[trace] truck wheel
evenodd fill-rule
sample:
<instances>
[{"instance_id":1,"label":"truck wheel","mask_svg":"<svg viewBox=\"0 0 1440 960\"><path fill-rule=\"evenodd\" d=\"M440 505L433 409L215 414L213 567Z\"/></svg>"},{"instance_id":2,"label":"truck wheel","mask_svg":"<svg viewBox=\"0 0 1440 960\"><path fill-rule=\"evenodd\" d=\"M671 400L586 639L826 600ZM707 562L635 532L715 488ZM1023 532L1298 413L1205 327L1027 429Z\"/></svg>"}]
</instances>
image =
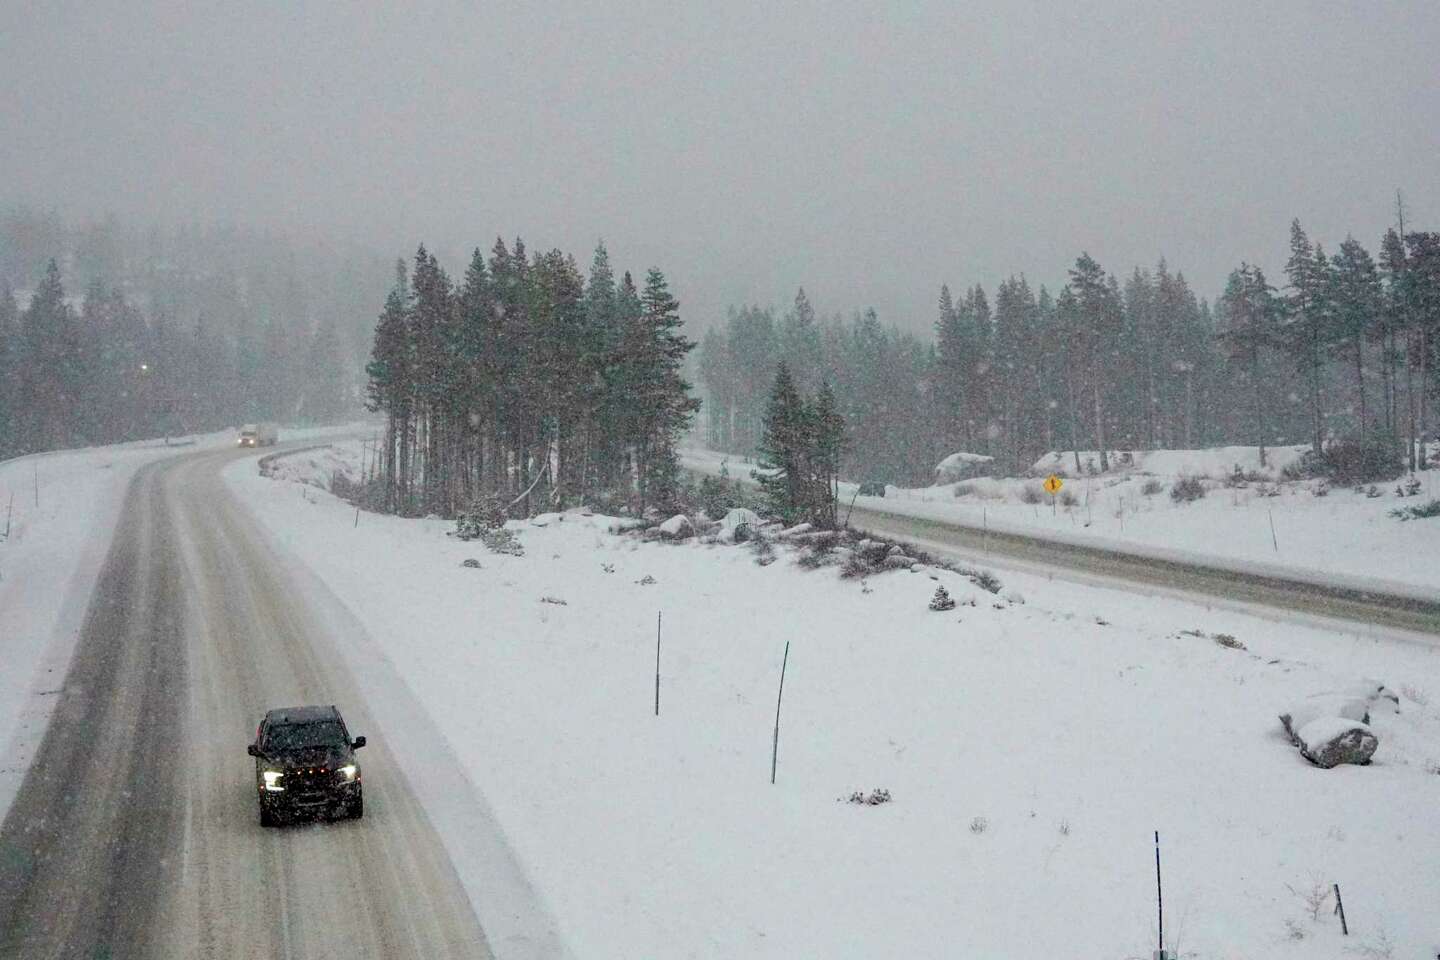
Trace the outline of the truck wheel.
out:
<instances>
[{"instance_id":1,"label":"truck wheel","mask_svg":"<svg viewBox=\"0 0 1440 960\"><path fill-rule=\"evenodd\" d=\"M347 804L347 813L351 819L359 819L363 817L363 795L359 795Z\"/></svg>"},{"instance_id":2,"label":"truck wheel","mask_svg":"<svg viewBox=\"0 0 1440 960\"><path fill-rule=\"evenodd\" d=\"M273 813L263 802L260 806L260 823L262 827L272 827L276 825L276 819Z\"/></svg>"}]
</instances>

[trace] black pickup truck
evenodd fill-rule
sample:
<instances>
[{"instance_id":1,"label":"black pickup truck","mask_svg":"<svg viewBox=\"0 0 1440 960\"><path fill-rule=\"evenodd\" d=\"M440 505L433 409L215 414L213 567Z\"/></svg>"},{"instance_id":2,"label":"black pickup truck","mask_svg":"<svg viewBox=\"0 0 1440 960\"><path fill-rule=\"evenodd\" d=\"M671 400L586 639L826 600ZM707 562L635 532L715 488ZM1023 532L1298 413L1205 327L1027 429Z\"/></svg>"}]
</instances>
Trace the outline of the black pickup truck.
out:
<instances>
[{"instance_id":1,"label":"black pickup truck","mask_svg":"<svg viewBox=\"0 0 1440 960\"><path fill-rule=\"evenodd\" d=\"M334 705L281 708L268 711L259 726L254 743L249 745L248 754L255 758L255 778L262 827L275 825L280 819L304 815L330 818L341 812L353 819L363 816L362 773L353 753L367 743L364 736L352 739L338 710Z\"/></svg>"}]
</instances>

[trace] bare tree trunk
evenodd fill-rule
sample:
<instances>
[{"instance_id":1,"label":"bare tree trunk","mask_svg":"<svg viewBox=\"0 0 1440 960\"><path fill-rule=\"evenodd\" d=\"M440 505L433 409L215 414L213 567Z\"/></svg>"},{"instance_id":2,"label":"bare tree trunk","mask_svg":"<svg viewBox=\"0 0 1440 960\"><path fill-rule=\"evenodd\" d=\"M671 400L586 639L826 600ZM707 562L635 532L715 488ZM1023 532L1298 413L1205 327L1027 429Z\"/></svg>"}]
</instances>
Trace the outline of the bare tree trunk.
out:
<instances>
[{"instance_id":1,"label":"bare tree trunk","mask_svg":"<svg viewBox=\"0 0 1440 960\"><path fill-rule=\"evenodd\" d=\"M1406 359L1405 370L1408 427L1407 436L1407 458L1410 471L1414 472L1417 468L1416 455L1416 409L1413 380L1413 371L1414 365L1410 360L1413 335L1408 329L1406 335Z\"/></svg>"},{"instance_id":2,"label":"bare tree trunk","mask_svg":"<svg viewBox=\"0 0 1440 960\"><path fill-rule=\"evenodd\" d=\"M1104 424L1103 409L1099 384L1099 370L1092 368L1092 392L1095 415L1095 434L1099 451L1100 469L1103 473L1109 470L1109 465Z\"/></svg>"},{"instance_id":3,"label":"bare tree trunk","mask_svg":"<svg viewBox=\"0 0 1440 960\"><path fill-rule=\"evenodd\" d=\"M1079 453L1079 434L1078 399L1073 374L1067 378L1067 391L1069 395L1069 410L1071 429L1070 443L1072 444L1076 475L1080 476L1082 471Z\"/></svg>"},{"instance_id":4,"label":"bare tree trunk","mask_svg":"<svg viewBox=\"0 0 1440 960\"><path fill-rule=\"evenodd\" d=\"M1363 362L1363 349L1364 343L1362 335L1357 333L1355 339L1355 364L1360 412L1360 432L1365 434L1368 420L1367 416L1365 384Z\"/></svg>"},{"instance_id":5,"label":"bare tree trunk","mask_svg":"<svg viewBox=\"0 0 1440 960\"><path fill-rule=\"evenodd\" d=\"M1323 422L1321 398L1319 336L1318 326L1311 330L1310 345L1310 373L1312 428L1312 444L1315 455L1319 457L1323 452Z\"/></svg>"},{"instance_id":6,"label":"bare tree trunk","mask_svg":"<svg viewBox=\"0 0 1440 960\"><path fill-rule=\"evenodd\" d=\"M1429 375L1428 355L1429 351L1429 343L1428 330L1422 327L1420 331L1420 367L1418 405L1419 409L1418 422L1418 469L1427 471L1427 431L1428 427L1427 406L1427 391Z\"/></svg>"}]
</instances>

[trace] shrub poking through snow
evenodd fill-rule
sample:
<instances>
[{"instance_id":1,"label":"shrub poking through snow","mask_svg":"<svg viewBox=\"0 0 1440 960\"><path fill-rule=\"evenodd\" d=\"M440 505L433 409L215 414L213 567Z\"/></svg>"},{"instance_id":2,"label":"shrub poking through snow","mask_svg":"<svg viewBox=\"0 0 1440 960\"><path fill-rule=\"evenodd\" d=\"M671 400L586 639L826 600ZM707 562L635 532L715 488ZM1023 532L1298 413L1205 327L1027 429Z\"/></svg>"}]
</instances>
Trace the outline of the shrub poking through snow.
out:
<instances>
[{"instance_id":1,"label":"shrub poking through snow","mask_svg":"<svg viewBox=\"0 0 1440 960\"><path fill-rule=\"evenodd\" d=\"M775 561L776 556L772 541L763 537L757 536L751 543L751 549L755 557L755 562L761 566L767 566Z\"/></svg>"},{"instance_id":2,"label":"shrub poking through snow","mask_svg":"<svg viewBox=\"0 0 1440 960\"><path fill-rule=\"evenodd\" d=\"M462 511L456 516L454 536L462 540L482 539L486 531L503 528L506 518L506 511L503 501L495 497L491 497L475 501L468 509Z\"/></svg>"},{"instance_id":3,"label":"shrub poking through snow","mask_svg":"<svg viewBox=\"0 0 1440 960\"><path fill-rule=\"evenodd\" d=\"M998 594L1002 588L1002 583L995 575L985 570L968 571L969 579L977 586L993 594Z\"/></svg>"},{"instance_id":4,"label":"shrub poking through snow","mask_svg":"<svg viewBox=\"0 0 1440 960\"><path fill-rule=\"evenodd\" d=\"M1149 497L1158 494L1164 490L1164 484L1159 480L1153 477L1146 480L1141 489L1141 493L1145 496Z\"/></svg>"},{"instance_id":5,"label":"shrub poking through snow","mask_svg":"<svg viewBox=\"0 0 1440 960\"><path fill-rule=\"evenodd\" d=\"M468 558L462 561L461 567L476 569L482 569L480 562L474 558Z\"/></svg>"},{"instance_id":6,"label":"shrub poking through snow","mask_svg":"<svg viewBox=\"0 0 1440 960\"><path fill-rule=\"evenodd\" d=\"M1076 506L1079 502L1077 497L1071 490L1063 489L1059 495L1059 499L1060 505L1068 507Z\"/></svg>"},{"instance_id":7,"label":"shrub poking through snow","mask_svg":"<svg viewBox=\"0 0 1440 960\"><path fill-rule=\"evenodd\" d=\"M929 603L929 609L933 611L947 611L955 608L956 603L942 584L936 587L935 593Z\"/></svg>"},{"instance_id":8,"label":"shrub poking through snow","mask_svg":"<svg viewBox=\"0 0 1440 960\"><path fill-rule=\"evenodd\" d=\"M865 559L860 553L856 552L847 557L842 565L840 574L842 578L848 579L863 578L875 572L876 568L874 564Z\"/></svg>"},{"instance_id":9,"label":"shrub poking through snow","mask_svg":"<svg viewBox=\"0 0 1440 960\"><path fill-rule=\"evenodd\" d=\"M549 595L545 595L539 601L543 603L563 606L568 605L566 601L560 598Z\"/></svg>"},{"instance_id":10,"label":"shrub poking through snow","mask_svg":"<svg viewBox=\"0 0 1440 960\"><path fill-rule=\"evenodd\" d=\"M1182 477L1175 481L1170 491L1171 500L1176 503L1191 502L1203 498L1206 494L1206 488L1202 480L1197 477Z\"/></svg>"},{"instance_id":11,"label":"shrub poking through snow","mask_svg":"<svg viewBox=\"0 0 1440 960\"><path fill-rule=\"evenodd\" d=\"M982 816L975 816L972 820L969 826L970 832L977 835L982 834L988 829L988 820Z\"/></svg>"},{"instance_id":12,"label":"shrub poking through snow","mask_svg":"<svg viewBox=\"0 0 1440 960\"><path fill-rule=\"evenodd\" d=\"M1239 641L1232 635L1221 633L1212 635L1212 639L1219 645L1230 649L1243 650L1247 649L1244 643Z\"/></svg>"},{"instance_id":13,"label":"shrub poking through snow","mask_svg":"<svg viewBox=\"0 0 1440 960\"><path fill-rule=\"evenodd\" d=\"M1044 500L1044 495L1038 486L1027 484L1021 489L1020 498L1023 503L1033 505L1042 503Z\"/></svg>"},{"instance_id":14,"label":"shrub poking through snow","mask_svg":"<svg viewBox=\"0 0 1440 960\"><path fill-rule=\"evenodd\" d=\"M1423 505L1392 509L1389 515L1403 521L1414 519L1424 519L1440 517L1440 499L1432 499Z\"/></svg>"},{"instance_id":15,"label":"shrub poking through snow","mask_svg":"<svg viewBox=\"0 0 1440 960\"><path fill-rule=\"evenodd\" d=\"M641 579L636 581L636 585L653 585L657 583L657 580L652 576L647 574Z\"/></svg>"},{"instance_id":16,"label":"shrub poking through snow","mask_svg":"<svg viewBox=\"0 0 1440 960\"><path fill-rule=\"evenodd\" d=\"M513 532L501 527L481 529L477 536L492 553L515 556L524 556L523 546Z\"/></svg>"},{"instance_id":17,"label":"shrub poking through snow","mask_svg":"<svg viewBox=\"0 0 1440 960\"><path fill-rule=\"evenodd\" d=\"M876 806L890 802L892 798L888 790L881 788L877 788L867 794L863 791L853 791L848 798L844 798L844 802L855 805Z\"/></svg>"}]
</instances>

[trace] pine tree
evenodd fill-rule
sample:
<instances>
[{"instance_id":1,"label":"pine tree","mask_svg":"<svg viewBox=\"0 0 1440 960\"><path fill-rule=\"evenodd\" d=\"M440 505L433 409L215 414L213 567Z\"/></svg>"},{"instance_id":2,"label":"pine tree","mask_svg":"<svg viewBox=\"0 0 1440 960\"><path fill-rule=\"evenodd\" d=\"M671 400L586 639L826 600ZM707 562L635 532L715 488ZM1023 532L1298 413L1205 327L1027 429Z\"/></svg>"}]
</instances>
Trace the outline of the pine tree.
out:
<instances>
[{"instance_id":1,"label":"pine tree","mask_svg":"<svg viewBox=\"0 0 1440 960\"><path fill-rule=\"evenodd\" d=\"M1347 357L1353 365L1359 410L1358 425L1362 433L1369 429L1365 377L1365 346L1373 328L1380 318L1381 287L1379 274L1369 253L1352 237L1347 237L1333 263L1334 333L1338 340L1341 355Z\"/></svg>"},{"instance_id":2,"label":"pine tree","mask_svg":"<svg viewBox=\"0 0 1440 960\"><path fill-rule=\"evenodd\" d=\"M967 406L966 388L967 350L970 346L963 328L960 313L954 305L948 285L942 285L938 306L939 314L936 324L936 341L937 361L935 389L938 395L937 402L943 418L940 431L950 445L964 444L968 448L972 442L966 418Z\"/></svg>"},{"instance_id":3,"label":"pine tree","mask_svg":"<svg viewBox=\"0 0 1440 960\"><path fill-rule=\"evenodd\" d=\"M33 451L62 448L72 445L76 438L77 398L81 394L78 331L75 315L66 302L57 262L52 259L21 320L22 355L21 360L20 405L24 418L20 433L22 448Z\"/></svg>"},{"instance_id":4,"label":"pine tree","mask_svg":"<svg viewBox=\"0 0 1440 960\"><path fill-rule=\"evenodd\" d=\"M1099 263L1083 252L1070 272L1070 287L1073 292L1078 313L1075 331L1079 353L1088 369L1094 417L1093 428L1102 471L1109 470L1104 397L1109 384L1105 361L1111 356L1122 319L1120 299L1112 277L1108 281Z\"/></svg>"},{"instance_id":5,"label":"pine tree","mask_svg":"<svg viewBox=\"0 0 1440 960\"><path fill-rule=\"evenodd\" d=\"M779 353L789 361L798 388L803 391L810 391L825 376L821 366L821 348L814 310L802 286L797 292L792 311L786 315L779 331Z\"/></svg>"},{"instance_id":6,"label":"pine tree","mask_svg":"<svg viewBox=\"0 0 1440 960\"><path fill-rule=\"evenodd\" d=\"M367 366L367 408L373 412L383 412L388 416L382 470L384 481L384 507L390 512L402 512L409 500L409 467L411 424L414 398L414 358L408 322L408 277L404 260L396 263L396 279L377 322L371 359Z\"/></svg>"},{"instance_id":7,"label":"pine tree","mask_svg":"<svg viewBox=\"0 0 1440 960\"><path fill-rule=\"evenodd\" d=\"M1406 254L1403 240L1394 228L1388 230L1382 239L1380 249L1380 272L1384 279L1379 318L1374 333L1381 345L1381 365L1385 396L1385 421L1387 430L1398 437L1401 431L1398 406L1399 388L1398 369L1403 362L1408 366L1405 352L1408 329L1408 295L1406 291Z\"/></svg>"},{"instance_id":8,"label":"pine tree","mask_svg":"<svg viewBox=\"0 0 1440 960\"><path fill-rule=\"evenodd\" d=\"M847 444L844 419L828 380L822 380L809 416L813 448L812 486L815 500L810 506L812 521L818 526L832 529L838 525L838 486L842 456Z\"/></svg>"},{"instance_id":9,"label":"pine tree","mask_svg":"<svg viewBox=\"0 0 1440 960\"><path fill-rule=\"evenodd\" d=\"M1419 384L1416 400L1418 414L1415 432L1416 466L1422 470L1428 469L1429 398L1440 393L1440 364L1435 356L1440 343L1440 232L1411 232L1406 235L1409 297L1415 344L1415 362Z\"/></svg>"},{"instance_id":10,"label":"pine tree","mask_svg":"<svg viewBox=\"0 0 1440 960\"><path fill-rule=\"evenodd\" d=\"M808 497L807 486L811 477L810 451L811 435L805 404L783 359L778 365L775 379L763 418L763 431L758 450L758 469L751 474L759 484L770 512L793 524L803 515Z\"/></svg>"},{"instance_id":11,"label":"pine tree","mask_svg":"<svg viewBox=\"0 0 1440 960\"><path fill-rule=\"evenodd\" d=\"M1284 301L1287 314L1285 330L1287 348L1304 374L1308 385L1312 449L1317 457L1321 454L1323 443L1323 402L1322 379L1325 350L1328 335L1326 311L1327 307L1328 261L1321 250L1312 246L1299 222L1295 219L1291 226L1291 255L1286 267L1290 291Z\"/></svg>"},{"instance_id":12,"label":"pine tree","mask_svg":"<svg viewBox=\"0 0 1440 960\"><path fill-rule=\"evenodd\" d=\"M676 448L679 436L686 430L701 404L689 395L690 386L681 373L685 357L695 345L680 332L679 304L671 294L663 273L653 267L647 274L636 331L625 360L634 367L635 379L633 430L630 439L633 448L642 512L646 505L673 502L678 479Z\"/></svg>"},{"instance_id":13,"label":"pine tree","mask_svg":"<svg viewBox=\"0 0 1440 960\"><path fill-rule=\"evenodd\" d=\"M21 361L19 311L8 281L0 279L0 459L6 458L19 449L17 434L19 408L19 366Z\"/></svg>"},{"instance_id":14,"label":"pine tree","mask_svg":"<svg viewBox=\"0 0 1440 960\"><path fill-rule=\"evenodd\" d=\"M1268 433L1265 390L1266 377L1263 364L1265 352L1281 348L1284 342L1281 325L1282 307L1260 269L1243 263L1230 276L1225 294L1221 300L1223 327L1220 337L1227 346L1232 359L1240 362L1252 399L1252 424L1262 467L1266 462L1266 440Z\"/></svg>"},{"instance_id":15,"label":"pine tree","mask_svg":"<svg viewBox=\"0 0 1440 960\"><path fill-rule=\"evenodd\" d=\"M350 401L349 380L343 367L337 330L334 318L327 314L319 320L307 346L305 366L309 376L301 385L299 401L299 414L302 419L314 423L324 423L339 417L346 412Z\"/></svg>"}]
</instances>

